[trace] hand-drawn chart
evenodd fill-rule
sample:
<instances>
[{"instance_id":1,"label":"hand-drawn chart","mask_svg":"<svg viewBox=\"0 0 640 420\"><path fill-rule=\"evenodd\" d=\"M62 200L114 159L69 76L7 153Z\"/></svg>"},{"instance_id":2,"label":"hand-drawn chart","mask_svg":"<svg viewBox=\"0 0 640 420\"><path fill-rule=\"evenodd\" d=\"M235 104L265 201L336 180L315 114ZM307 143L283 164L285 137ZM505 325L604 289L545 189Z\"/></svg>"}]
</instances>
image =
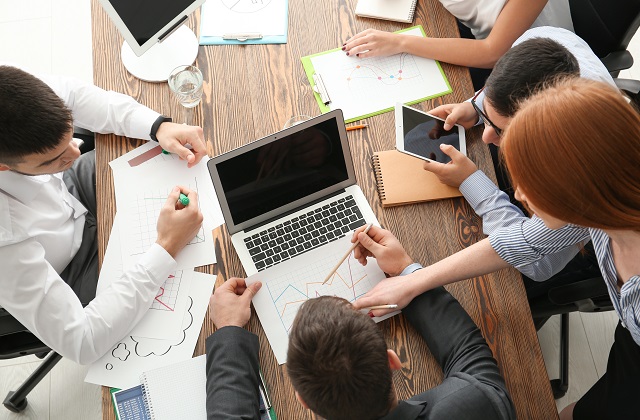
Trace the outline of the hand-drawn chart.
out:
<instances>
[{"instance_id":1,"label":"hand-drawn chart","mask_svg":"<svg viewBox=\"0 0 640 420\"><path fill-rule=\"evenodd\" d=\"M235 12L240 13L253 13L258 11L267 6L272 0L221 0L224 5L229 9Z\"/></svg>"},{"instance_id":2,"label":"hand-drawn chart","mask_svg":"<svg viewBox=\"0 0 640 420\"><path fill-rule=\"evenodd\" d=\"M325 295L331 295L341 297L352 302L372 288L379 280L372 283L363 266L352 258L348 258L345 262L328 281L325 285L321 285L324 278L317 280L317 276L309 277L309 273L328 273L337 261L332 255L314 262L311 266L307 266L288 272L285 276L267 281L265 285L277 310L280 321L288 333L299 307L305 300ZM305 278L313 281L303 282Z\"/></svg>"},{"instance_id":3,"label":"hand-drawn chart","mask_svg":"<svg viewBox=\"0 0 640 420\"><path fill-rule=\"evenodd\" d=\"M155 298L150 309L168 311L172 312L176 310L176 306L178 299L182 276L182 271L180 270L174 274L170 274L164 284L160 288L160 292Z\"/></svg>"},{"instance_id":4,"label":"hand-drawn chart","mask_svg":"<svg viewBox=\"0 0 640 420\"><path fill-rule=\"evenodd\" d=\"M159 214L169 195L171 190L167 188L145 190L137 196L134 203L132 203L134 218L133 230L128 233L129 239L129 247L130 255L139 255L145 253L149 248L157 239L157 222ZM194 238L187 245L191 245L204 242L204 231L202 227ZM198 192L197 179L194 178L192 183L186 186L188 188Z\"/></svg>"},{"instance_id":5,"label":"hand-drawn chart","mask_svg":"<svg viewBox=\"0 0 640 420\"><path fill-rule=\"evenodd\" d=\"M328 280L326 284L322 285L323 280L352 244L347 236L331 244L301 255L295 259L286 261L254 275L246 279L249 284L258 281L262 282L263 286L253 299L254 306L279 364L286 363L286 355L289 331L300 306L306 300L326 295L341 297L352 302L370 290L379 282L386 277L373 258L364 267L351 255ZM379 321L393 315L389 315L375 320Z\"/></svg>"},{"instance_id":6,"label":"hand-drawn chart","mask_svg":"<svg viewBox=\"0 0 640 420\"><path fill-rule=\"evenodd\" d=\"M411 84L417 87L422 81L422 76L415 62L414 56L406 53L378 59L363 59L356 64L352 64L343 68L344 73L350 89L357 91L366 90L374 85L381 84L391 86L401 84Z\"/></svg>"},{"instance_id":7,"label":"hand-drawn chart","mask_svg":"<svg viewBox=\"0 0 640 420\"><path fill-rule=\"evenodd\" d=\"M101 385L123 388L127 388L139 384L140 374L148 370L168 365L191 358L198 338L216 277L207 274L190 271L185 271L182 275L181 287L188 287L186 295L186 304L181 316L181 322L180 335L174 339L153 339L138 336L132 332L116 343L112 347L104 356L90 366L85 381Z\"/></svg>"},{"instance_id":8,"label":"hand-drawn chart","mask_svg":"<svg viewBox=\"0 0 640 420\"><path fill-rule=\"evenodd\" d=\"M382 57L365 57L347 56L344 51L338 49L301 58L306 70L320 76L330 99L329 109L342 109L346 121L350 121L390 110L397 103L414 103L451 92L451 89L438 63L434 60L403 53ZM420 26L402 32L402 36L423 36ZM326 113L326 108L321 108Z\"/></svg>"}]
</instances>

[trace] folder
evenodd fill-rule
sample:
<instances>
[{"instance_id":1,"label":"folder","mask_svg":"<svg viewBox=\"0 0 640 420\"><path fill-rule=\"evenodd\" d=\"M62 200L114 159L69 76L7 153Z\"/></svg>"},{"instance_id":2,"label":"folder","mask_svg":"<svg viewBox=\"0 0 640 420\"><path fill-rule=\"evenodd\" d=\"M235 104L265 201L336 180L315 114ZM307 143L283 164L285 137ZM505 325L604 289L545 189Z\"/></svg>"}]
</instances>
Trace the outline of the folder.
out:
<instances>
[{"instance_id":1,"label":"folder","mask_svg":"<svg viewBox=\"0 0 640 420\"><path fill-rule=\"evenodd\" d=\"M459 189L441 183L435 174L422 169L425 161L395 150L376 152L372 157L372 163L376 181L378 193L383 207L388 207L429 201L462 196Z\"/></svg>"}]
</instances>

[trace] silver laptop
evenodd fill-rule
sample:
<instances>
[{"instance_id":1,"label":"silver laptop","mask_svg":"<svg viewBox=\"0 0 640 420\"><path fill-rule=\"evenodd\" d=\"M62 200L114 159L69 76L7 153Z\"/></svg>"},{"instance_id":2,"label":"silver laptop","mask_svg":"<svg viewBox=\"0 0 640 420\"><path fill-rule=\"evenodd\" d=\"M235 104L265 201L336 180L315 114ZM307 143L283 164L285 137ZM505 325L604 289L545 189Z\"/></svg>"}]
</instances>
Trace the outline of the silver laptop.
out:
<instances>
[{"instance_id":1,"label":"silver laptop","mask_svg":"<svg viewBox=\"0 0 640 420\"><path fill-rule=\"evenodd\" d=\"M338 239L351 234L357 228L368 223L379 223L356 180L341 110L334 110L211 159L207 164L232 242L248 275L251 275L316 248L330 245Z\"/></svg>"}]
</instances>

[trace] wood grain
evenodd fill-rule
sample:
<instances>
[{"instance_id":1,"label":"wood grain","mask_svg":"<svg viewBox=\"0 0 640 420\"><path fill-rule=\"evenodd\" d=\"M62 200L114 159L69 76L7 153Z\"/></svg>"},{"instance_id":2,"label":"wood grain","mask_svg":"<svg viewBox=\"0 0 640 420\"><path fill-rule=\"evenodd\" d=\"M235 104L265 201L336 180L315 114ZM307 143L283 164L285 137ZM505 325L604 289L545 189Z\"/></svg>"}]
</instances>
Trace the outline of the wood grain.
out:
<instances>
[{"instance_id":1,"label":"wood grain","mask_svg":"<svg viewBox=\"0 0 640 420\"><path fill-rule=\"evenodd\" d=\"M289 2L289 43L282 45L201 46L196 64L205 74L203 102L195 111L195 123L203 126L210 154L220 154L281 129L286 120L295 114L318 115L318 109L302 67L299 57L338 47L351 36L369 27L390 31L408 27L400 23L354 17L356 0L294 0ZM504 270L497 273L457 283L448 287L481 329L496 357L516 406L518 417L524 419L553 419L557 414L521 280L515 270ZM377 195L369 158L373 152L394 148L393 112L369 118L369 128L348 133L358 181L382 225L394 232L412 257L426 266L482 239L481 221L462 198L382 209ZM96 1L92 0L94 75L96 85L131 95L140 102L166 115L180 115L179 106L171 96L167 85L142 82L132 77L123 67L119 55L122 38ZM422 340L400 315L379 324L391 349L396 349L404 368L393 377L400 398L406 398L436 385L442 380L442 372ZM117 137L100 135L97 140L99 247L101 257L105 251L115 212L113 181L107 162L136 147L140 142ZM284 366L279 367L257 318L253 316L248 328L259 336L261 364L279 420L316 418L297 403ZM436 0L420 0L414 24L422 24L429 37L457 37L458 32L455 20ZM218 265L199 269L217 275L217 285L230 277L245 275L224 225L213 232ZM416 105L426 111L439 104L460 102L473 94L468 69L443 63L442 67L452 86L454 93ZM468 131L468 153L478 166L495 179L488 150L481 141L478 129ZM204 339L215 330L207 317L194 354L204 354ZM103 397L104 419L114 419L110 395L105 390ZM198 13L187 21L192 28L198 28Z\"/></svg>"}]
</instances>

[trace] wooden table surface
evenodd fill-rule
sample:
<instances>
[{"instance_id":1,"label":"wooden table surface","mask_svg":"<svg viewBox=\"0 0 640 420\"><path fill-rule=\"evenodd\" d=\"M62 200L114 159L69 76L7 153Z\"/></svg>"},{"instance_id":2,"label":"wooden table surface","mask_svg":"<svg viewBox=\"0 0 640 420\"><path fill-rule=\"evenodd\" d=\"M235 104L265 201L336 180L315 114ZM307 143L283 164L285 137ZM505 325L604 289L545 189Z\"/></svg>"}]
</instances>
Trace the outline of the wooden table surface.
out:
<instances>
[{"instance_id":1,"label":"wooden table surface","mask_svg":"<svg viewBox=\"0 0 640 420\"><path fill-rule=\"evenodd\" d=\"M350 36L369 27L391 31L404 28L410 25L355 17L354 11L357 0L289 0L288 43L283 45L201 46L196 63L205 76L203 102L195 110L194 123L203 126L211 156L225 152L277 131L293 115L318 115L319 111L299 58L339 46ZM480 328L497 360L521 419L557 419L557 413L522 283L516 270L510 269L453 284L447 288L460 302ZM369 161L373 152L392 149L395 142L393 112L369 118L369 128L348 133L358 182L372 206L380 223L395 234L413 258L425 265L435 262L483 238L480 219L462 198L383 209L375 190L374 176ZM143 82L131 76L123 67L120 57L122 38L96 0L92 0L94 79L97 86L131 95L140 102L165 115L181 116L180 109L165 83L155 84ZM443 373L422 341L401 315L380 323L389 347L398 352L404 368L394 374L394 384L400 398L404 399L439 384ZM99 248L101 258L105 251L116 209L112 175L107 162L138 146L141 142L111 135L99 135L96 144ZM278 365L255 313L247 327L259 336L261 365L279 420L317 418L297 403L284 366ZM414 24L423 24L427 37L458 37L455 19L435 0L420 0ZM245 275L225 227L213 231L218 264L197 270L217 275L217 286L230 277ZM443 63L443 67L454 93L417 105L425 111L440 104L460 102L473 94L467 69ZM469 157L490 176L494 175L488 150L480 138L480 129L472 129L467 135ZM205 353L204 340L215 328L207 316L194 355ZM106 387L103 396L103 417L110 420L115 418L109 393ZM188 25L198 31L199 13L190 17Z\"/></svg>"}]
</instances>

